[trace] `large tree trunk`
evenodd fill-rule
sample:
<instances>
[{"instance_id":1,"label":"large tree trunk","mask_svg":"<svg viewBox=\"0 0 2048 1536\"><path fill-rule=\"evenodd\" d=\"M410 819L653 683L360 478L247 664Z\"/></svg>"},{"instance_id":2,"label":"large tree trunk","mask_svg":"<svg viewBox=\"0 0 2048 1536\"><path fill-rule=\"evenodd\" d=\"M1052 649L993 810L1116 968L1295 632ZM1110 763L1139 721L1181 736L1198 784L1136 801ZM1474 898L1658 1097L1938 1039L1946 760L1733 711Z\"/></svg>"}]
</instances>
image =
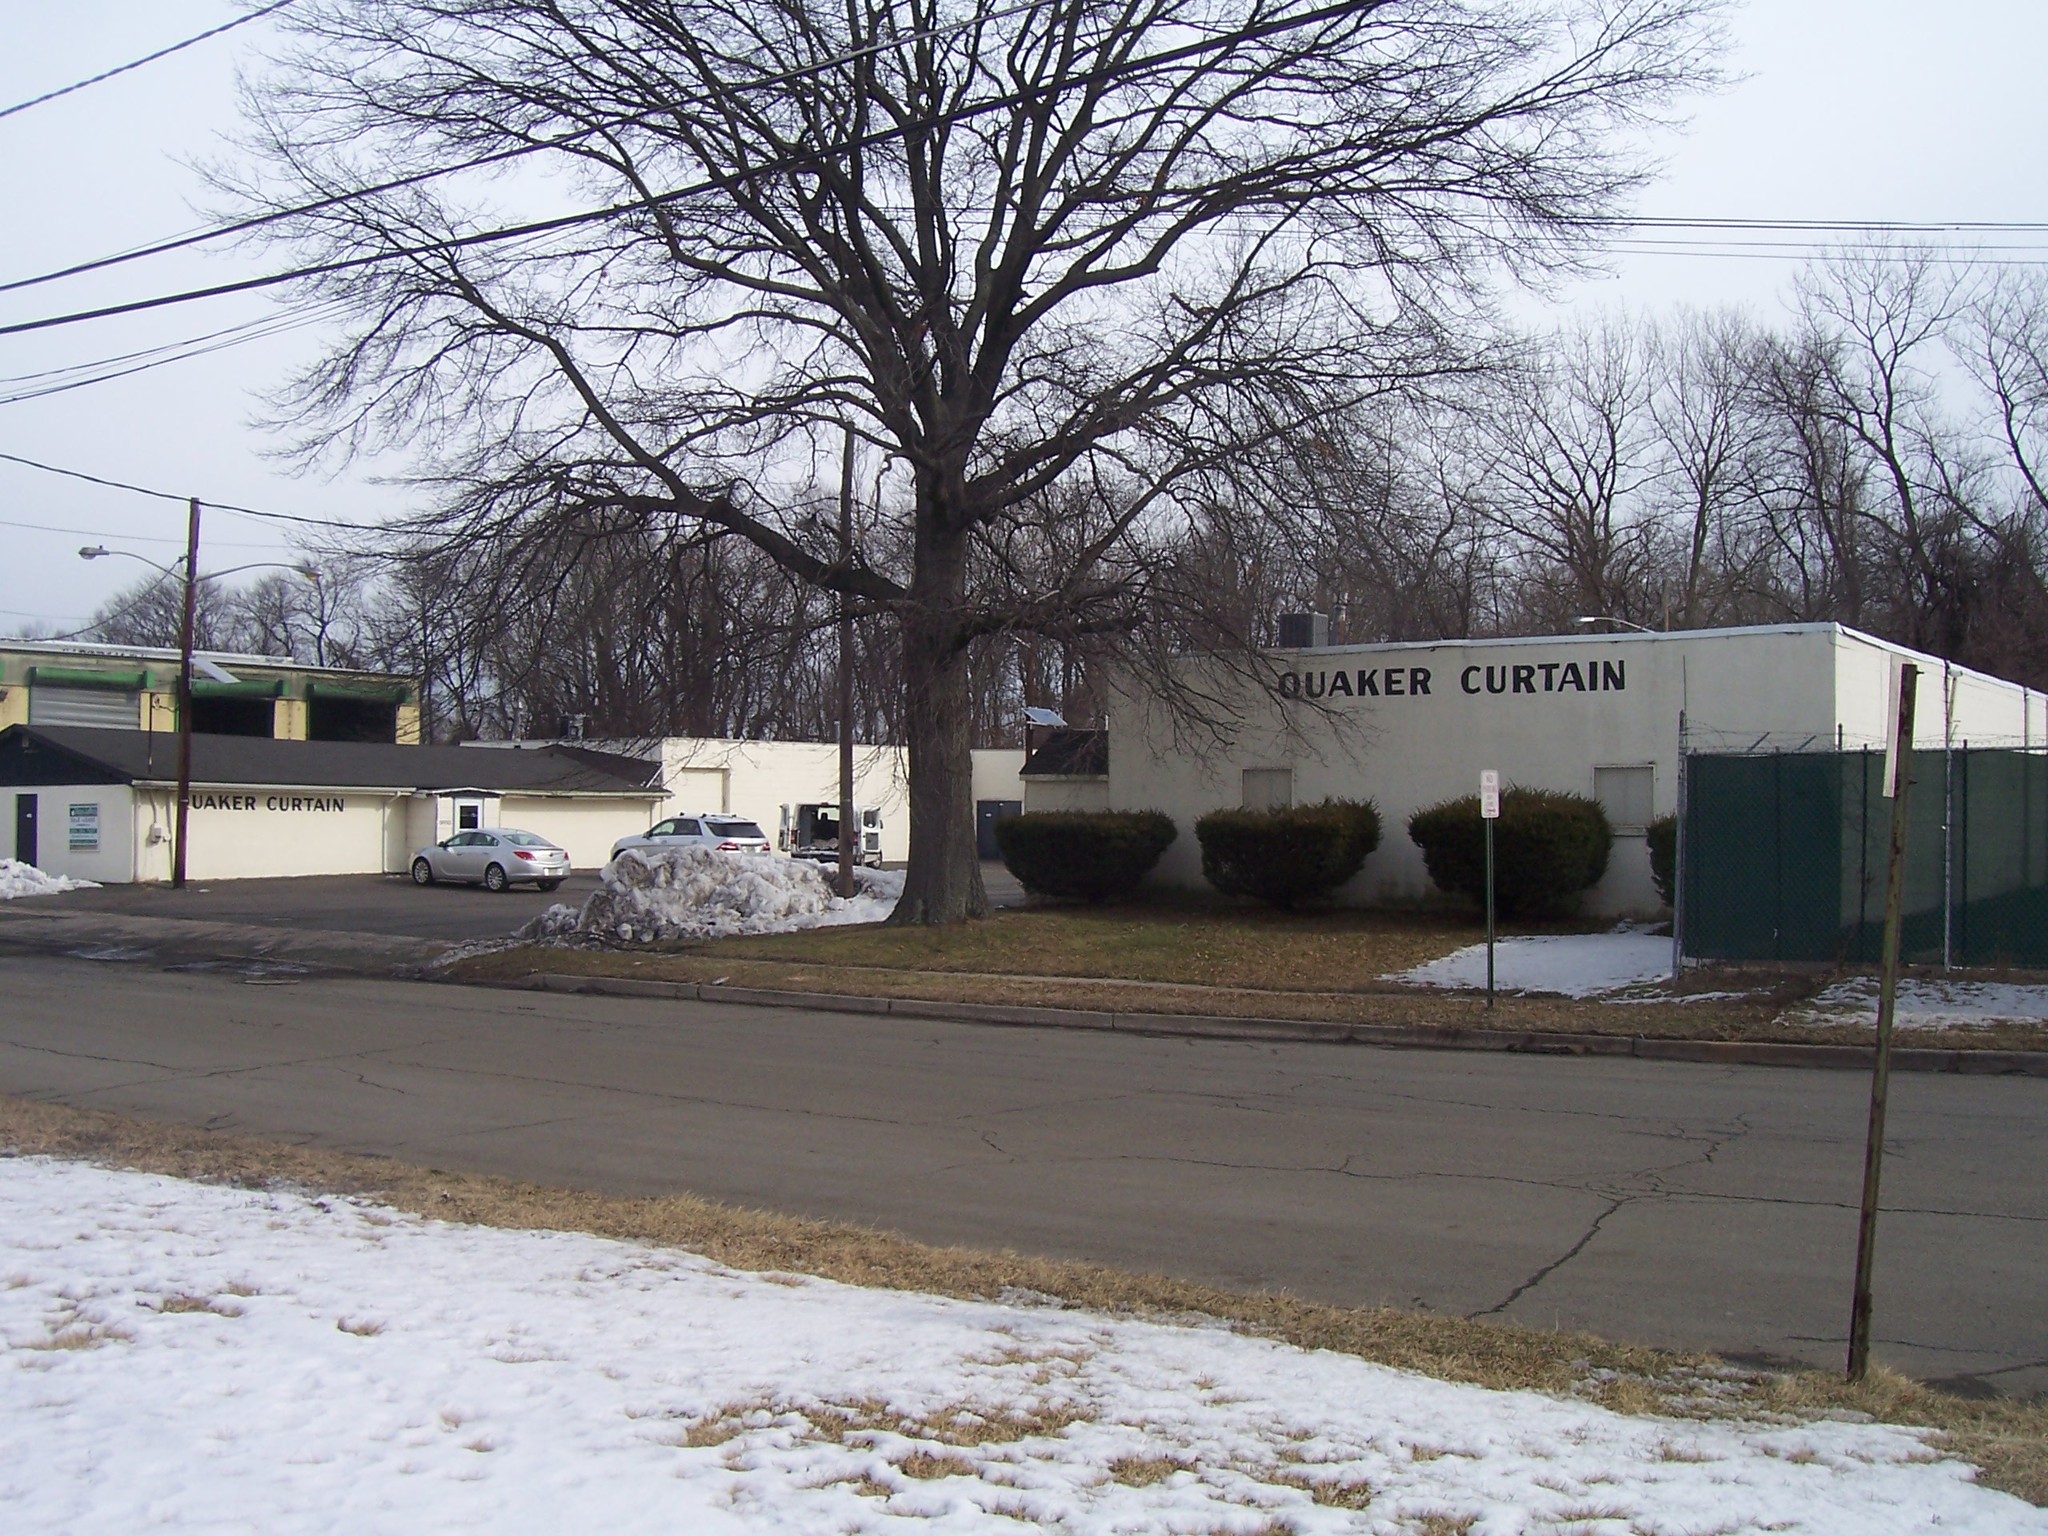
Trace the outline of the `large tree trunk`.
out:
<instances>
[{"instance_id":1,"label":"large tree trunk","mask_svg":"<svg viewBox=\"0 0 2048 1536\"><path fill-rule=\"evenodd\" d=\"M904 893L889 921L898 925L954 923L987 915L988 905L981 878L975 836L967 656L958 629L965 602L965 541L953 535L933 535L921 529L913 597L904 614L902 655L910 801L909 861Z\"/></svg>"}]
</instances>

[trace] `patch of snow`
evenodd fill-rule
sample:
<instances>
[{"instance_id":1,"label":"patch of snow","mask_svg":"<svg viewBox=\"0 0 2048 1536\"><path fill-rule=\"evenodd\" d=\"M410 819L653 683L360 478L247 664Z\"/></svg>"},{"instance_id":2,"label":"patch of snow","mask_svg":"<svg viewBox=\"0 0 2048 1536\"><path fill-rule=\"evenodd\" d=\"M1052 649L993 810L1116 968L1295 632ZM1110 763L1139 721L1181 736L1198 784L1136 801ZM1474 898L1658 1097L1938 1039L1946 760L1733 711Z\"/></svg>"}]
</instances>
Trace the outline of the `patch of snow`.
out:
<instances>
[{"instance_id":1,"label":"patch of snow","mask_svg":"<svg viewBox=\"0 0 2048 1536\"><path fill-rule=\"evenodd\" d=\"M73 890L101 888L96 882L48 874L34 865L9 858L0 860L0 900L55 894Z\"/></svg>"},{"instance_id":2,"label":"patch of snow","mask_svg":"<svg viewBox=\"0 0 2048 1536\"><path fill-rule=\"evenodd\" d=\"M1581 999L1670 976L1672 941L1626 926L1603 934L1516 937L1498 940L1495 947L1495 982L1497 990L1557 994ZM1486 945L1467 946L1437 960L1380 979L1427 987L1484 989L1486 977Z\"/></svg>"},{"instance_id":3,"label":"patch of snow","mask_svg":"<svg viewBox=\"0 0 2048 1536\"><path fill-rule=\"evenodd\" d=\"M646 944L689 938L784 932L830 925L878 922L890 916L903 890L903 872L856 869L857 892L852 898L838 898L822 868L814 862L766 854L736 853L694 846L625 850L601 871L601 886L579 908L556 904L519 931L524 940L561 943Z\"/></svg>"},{"instance_id":4,"label":"patch of snow","mask_svg":"<svg viewBox=\"0 0 2048 1536\"><path fill-rule=\"evenodd\" d=\"M1439 1525L1499 1536L1577 1529L1984 1536L2048 1532L2048 1512L1983 1488L1918 1431L1867 1423L1760 1424L1624 1417L1585 1402L1459 1385L1221 1330L852 1287L802 1276L745 1274L685 1253L576 1234L456 1227L355 1200L229 1187L18 1156L0 1162L0 1510L18 1531L509 1532L925 1532L946 1536L1019 1531L1386 1533Z\"/></svg>"},{"instance_id":5,"label":"patch of snow","mask_svg":"<svg viewBox=\"0 0 2048 1536\"><path fill-rule=\"evenodd\" d=\"M1983 1028L2002 1023L2048 1023L2048 985L1973 981L1957 979L1901 977L1895 1004L1895 1026L1909 1028ZM1880 987L1877 977L1857 977L1828 986L1792 1017L1805 1022L1858 1024L1875 1029Z\"/></svg>"}]
</instances>

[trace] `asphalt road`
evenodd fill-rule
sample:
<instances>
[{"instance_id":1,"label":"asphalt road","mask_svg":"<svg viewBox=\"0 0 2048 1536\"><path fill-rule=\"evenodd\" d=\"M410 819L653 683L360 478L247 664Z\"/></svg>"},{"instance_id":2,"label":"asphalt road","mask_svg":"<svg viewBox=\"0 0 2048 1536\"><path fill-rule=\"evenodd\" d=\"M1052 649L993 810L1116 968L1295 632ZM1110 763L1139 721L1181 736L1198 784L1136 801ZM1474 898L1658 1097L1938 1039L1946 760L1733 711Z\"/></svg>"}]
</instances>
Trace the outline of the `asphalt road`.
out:
<instances>
[{"instance_id":1,"label":"asphalt road","mask_svg":"<svg viewBox=\"0 0 2048 1536\"><path fill-rule=\"evenodd\" d=\"M0 1091L618 1194L690 1190L726 1201L889 1227L925 1241L1008 1247L1350 1303L1390 1302L1724 1353L1838 1365L1848 1297L1867 1085L1852 1073L1172 1039L989 1027L736 1006L516 993L351 978L249 987L223 975L11 955L0 961ZM1907 1074L1895 1080L1877 1280L1878 1358L1951 1386L2026 1394L2048 1391L2048 1081Z\"/></svg>"}]
</instances>

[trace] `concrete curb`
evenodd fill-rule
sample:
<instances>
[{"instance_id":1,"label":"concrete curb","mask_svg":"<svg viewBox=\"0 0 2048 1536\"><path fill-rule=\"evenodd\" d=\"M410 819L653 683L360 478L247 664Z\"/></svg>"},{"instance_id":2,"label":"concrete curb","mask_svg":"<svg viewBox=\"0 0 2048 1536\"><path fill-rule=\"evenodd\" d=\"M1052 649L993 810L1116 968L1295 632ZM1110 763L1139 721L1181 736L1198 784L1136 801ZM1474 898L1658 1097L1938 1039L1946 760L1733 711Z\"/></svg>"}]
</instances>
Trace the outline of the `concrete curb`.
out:
<instances>
[{"instance_id":1,"label":"concrete curb","mask_svg":"<svg viewBox=\"0 0 2048 1536\"><path fill-rule=\"evenodd\" d=\"M1869 1070L1874 1051L1862 1047L1819 1044L1681 1040L1612 1035L1098 1011L773 990L703 983L533 973L511 981L490 984L521 990L792 1008L1021 1027L1079 1029L1151 1036L1251 1041L1370 1045L1385 1048L1506 1052L1547 1055L1618 1057L1703 1064ZM2048 1051L1894 1048L1891 1064L1900 1071L2048 1077Z\"/></svg>"}]
</instances>

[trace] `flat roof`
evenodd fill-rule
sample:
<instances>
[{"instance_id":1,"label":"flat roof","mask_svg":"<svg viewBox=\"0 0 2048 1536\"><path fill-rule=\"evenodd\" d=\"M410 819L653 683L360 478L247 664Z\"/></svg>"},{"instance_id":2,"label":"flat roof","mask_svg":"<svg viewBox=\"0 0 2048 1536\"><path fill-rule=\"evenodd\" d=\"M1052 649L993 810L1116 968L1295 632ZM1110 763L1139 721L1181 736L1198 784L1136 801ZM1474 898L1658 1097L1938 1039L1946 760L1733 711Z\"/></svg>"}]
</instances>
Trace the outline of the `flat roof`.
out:
<instances>
[{"instance_id":1,"label":"flat roof","mask_svg":"<svg viewBox=\"0 0 2048 1536\"><path fill-rule=\"evenodd\" d=\"M0 639L0 654L52 654L72 660L97 659L178 663L183 659L180 648L111 645L86 642ZM410 675L300 662L291 658L194 647L193 656L216 662L297 672L361 678L388 679L394 683L411 684Z\"/></svg>"}]
</instances>

